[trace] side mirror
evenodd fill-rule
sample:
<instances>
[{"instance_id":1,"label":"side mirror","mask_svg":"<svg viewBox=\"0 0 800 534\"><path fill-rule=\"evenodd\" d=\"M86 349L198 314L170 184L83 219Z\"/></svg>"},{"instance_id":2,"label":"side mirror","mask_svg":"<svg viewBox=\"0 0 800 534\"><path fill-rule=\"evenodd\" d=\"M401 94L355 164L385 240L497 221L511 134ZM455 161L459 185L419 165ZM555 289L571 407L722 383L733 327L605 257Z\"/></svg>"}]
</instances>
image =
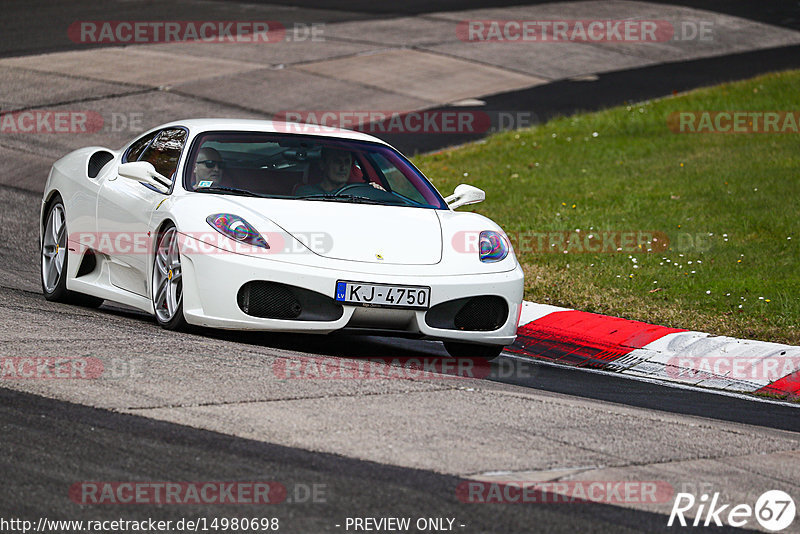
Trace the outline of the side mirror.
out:
<instances>
[{"instance_id":1,"label":"side mirror","mask_svg":"<svg viewBox=\"0 0 800 534\"><path fill-rule=\"evenodd\" d=\"M451 209L455 209L461 206L471 204L482 202L485 198L485 192L482 190L473 186L465 184L460 184L455 189L453 195L446 197L445 201Z\"/></svg>"},{"instance_id":2,"label":"side mirror","mask_svg":"<svg viewBox=\"0 0 800 534\"><path fill-rule=\"evenodd\" d=\"M167 194L171 186L171 181L167 178L157 172L151 163L143 161L138 162L130 162L119 165L118 174L122 177L145 183L153 186L160 192Z\"/></svg>"}]
</instances>

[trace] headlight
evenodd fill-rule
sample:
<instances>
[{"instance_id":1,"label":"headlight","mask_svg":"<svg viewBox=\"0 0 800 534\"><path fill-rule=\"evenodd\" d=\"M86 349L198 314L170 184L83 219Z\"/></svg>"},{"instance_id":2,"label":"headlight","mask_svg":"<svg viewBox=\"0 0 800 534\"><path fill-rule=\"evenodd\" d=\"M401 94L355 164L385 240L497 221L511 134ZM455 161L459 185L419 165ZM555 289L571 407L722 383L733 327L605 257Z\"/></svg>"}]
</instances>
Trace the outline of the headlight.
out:
<instances>
[{"instance_id":1,"label":"headlight","mask_svg":"<svg viewBox=\"0 0 800 534\"><path fill-rule=\"evenodd\" d=\"M270 248L265 239L260 235L258 231L242 218L235 215L223 213L208 216L206 220L212 227L220 233L236 241L263 248L268 249Z\"/></svg>"},{"instance_id":2,"label":"headlight","mask_svg":"<svg viewBox=\"0 0 800 534\"><path fill-rule=\"evenodd\" d=\"M506 258L509 251L509 247L505 239L500 233L493 231L481 231L479 239L479 248L480 260L483 262L497 262Z\"/></svg>"}]
</instances>

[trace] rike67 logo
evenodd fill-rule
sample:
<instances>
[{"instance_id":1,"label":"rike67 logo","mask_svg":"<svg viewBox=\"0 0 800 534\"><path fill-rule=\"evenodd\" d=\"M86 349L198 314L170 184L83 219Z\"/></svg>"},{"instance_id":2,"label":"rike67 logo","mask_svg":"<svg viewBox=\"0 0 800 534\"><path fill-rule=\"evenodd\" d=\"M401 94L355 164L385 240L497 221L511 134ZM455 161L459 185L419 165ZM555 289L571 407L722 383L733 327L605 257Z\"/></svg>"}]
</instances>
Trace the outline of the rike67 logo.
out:
<instances>
[{"instance_id":1,"label":"rike67 logo","mask_svg":"<svg viewBox=\"0 0 800 534\"><path fill-rule=\"evenodd\" d=\"M776 532L786 529L793 523L796 513L796 506L791 496L780 490L770 490L762 494L756 501L754 506L747 504L721 504L720 499L720 492L715 492L711 497L704 493L697 500L692 493L677 493L667 525L671 528L676 520L680 526L689 526L685 515L694 515L694 521L690 523L693 527L702 526L706 527L727 525L739 528L743 527L755 519L761 527L769 531Z\"/></svg>"}]
</instances>

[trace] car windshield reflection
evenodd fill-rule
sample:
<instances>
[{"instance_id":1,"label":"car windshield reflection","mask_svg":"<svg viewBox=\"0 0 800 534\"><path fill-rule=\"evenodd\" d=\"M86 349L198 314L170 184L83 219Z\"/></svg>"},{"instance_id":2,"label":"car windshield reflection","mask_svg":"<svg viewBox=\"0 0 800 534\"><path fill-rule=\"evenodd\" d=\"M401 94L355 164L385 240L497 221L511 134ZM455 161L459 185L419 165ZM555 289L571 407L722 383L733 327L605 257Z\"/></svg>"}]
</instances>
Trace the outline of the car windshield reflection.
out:
<instances>
[{"instance_id":1,"label":"car windshield reflection","mask_svg":"<svg viewBox=\"0 0 800 534\"><path fill-rule=\"evenodd\" d=\"M200 135L193 145L186 168L185 183L188 190L197 192L316 201L330 201L442 209L447 209L445 202L428 180L404 157L392 148L381 144L344 139L294 135L290 136L276 134L233 132L212 132Z\"/></svg>"}]
</instances>

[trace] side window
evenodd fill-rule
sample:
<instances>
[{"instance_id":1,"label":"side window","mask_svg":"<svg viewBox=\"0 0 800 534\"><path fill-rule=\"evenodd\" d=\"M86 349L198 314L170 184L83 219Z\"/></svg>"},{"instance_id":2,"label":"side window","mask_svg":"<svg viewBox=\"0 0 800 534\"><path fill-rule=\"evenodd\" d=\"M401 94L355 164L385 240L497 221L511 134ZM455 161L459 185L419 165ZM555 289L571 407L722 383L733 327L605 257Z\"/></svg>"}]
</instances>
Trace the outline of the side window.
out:
<instances>
[{"instance_id":1,"label":"side window","mask_svg":"<svg viewBox=\"0 0 800 534\"><path fill-rule=\"evenodd\" d=\"M153 141L144 151L138 161L146 161L150 162L158 173L168 178L172 178L177 168L180 156L187 137L187 132L183 129L176 128L163 130L159 132Z\"/></svg>"},{"instance_id":2,"label":"side window","mask_svg":"<svg viewBox=\"0 0 800 534\"><path fill-rule=\"evenodd\" d=\"M130 162L136 162L150 142L159 132L152 132L133 143L124 156L123 161Z\"/></svg>"}]
</instances>

